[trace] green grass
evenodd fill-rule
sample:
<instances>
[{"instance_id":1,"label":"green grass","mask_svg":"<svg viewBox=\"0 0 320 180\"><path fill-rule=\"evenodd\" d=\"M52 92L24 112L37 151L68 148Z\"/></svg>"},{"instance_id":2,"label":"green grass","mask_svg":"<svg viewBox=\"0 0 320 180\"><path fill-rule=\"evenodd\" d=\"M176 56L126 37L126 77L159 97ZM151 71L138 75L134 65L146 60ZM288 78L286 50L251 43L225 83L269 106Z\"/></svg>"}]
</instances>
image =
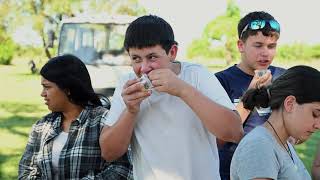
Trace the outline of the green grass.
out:
<instances>
[{"instance_id":1,"label":"green grass","mask_svg":"<svg viewBox=\"0 0 320 180\"><path fill-rule=\"evenodd\" d=\"M310 172L312 165L313 160L315 156L317 145L319 144L320 140L320 132L316 132L318 133L313 134L307 141L299 145L295 146L295 148L299 156L304 163L306 167L309 171Z\"/></svg>"},{"instance_id":2,"label":"green grass","mask_svg":"<svg viewBox=\"0 0 320 180\"><path fill-rule=\"evenodd\" d=\"M40 79L39 75L33 75L31 74L26 61L18 60L13 61L13 65L7 66L0 65L0 82L1 86L0 101L0 180L13 179L17 179L18 164L24 149L33 123L38 120L43 116L48 113L47 107L43 103L40 93L41 93ZM316 133L305 143L296 147L298 153L308 169L310 169L314 156L316 145L320 139L320 133ZM302 62L304 61L298 61L294 62L276 63L276 65L281 65L285 67L289 67L298 64L307 64L319 68L320 66L320 62L314 61ZM217 66L213 66L209 68L213 71L217 71L222 69L225 67Z\"/></svg>"},{"instance_id":3,"label":"green grass","mask_svg":"<svg viewBox=\"0 0 320 180\"><path fill-rule=\"evenodd\" d=\"M17 61L13 65L7 66L0 66L0 82L1 86L0 101L0 175L0 180L13 179L17 179L18 171L18 164L25 147L32 125L36 121L48 112L48 111L44 105L40 96L41 89L40 82L40 76L31 74L28 68L27 62Z\"/></svg>"}]
</instances>

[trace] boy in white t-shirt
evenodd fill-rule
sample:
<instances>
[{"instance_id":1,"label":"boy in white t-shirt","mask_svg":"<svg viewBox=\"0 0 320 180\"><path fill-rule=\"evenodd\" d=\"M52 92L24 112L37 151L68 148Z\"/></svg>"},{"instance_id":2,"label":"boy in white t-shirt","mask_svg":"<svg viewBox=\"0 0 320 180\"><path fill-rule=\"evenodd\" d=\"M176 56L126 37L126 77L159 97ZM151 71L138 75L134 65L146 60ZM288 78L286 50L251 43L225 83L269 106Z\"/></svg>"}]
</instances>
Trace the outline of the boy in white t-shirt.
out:
<instances>
[{"instance_id":1,"label":"boy in white t-shirt","mask_svg":"<svg viewBox=\"0 0 320 180\"><path fill-rule=\"evenodd\" d=\"M243 134L240 118L234 111L234 107L218 80L200 65L175 61L178 48L171 26L162 18L152 15L146 15L138 18L130 24L127 30L124 45L132 61L133 73L122 78L114 94L111 109L105 120L105 125L100 137L100 143L103 157L109 161L115 160L127 151L130 143L132 150L133 172L134 178L140 180L177 180L220 179L219 172L219 161L216 143L216 137L233 142L239 142ZM142 74L146 74L152 84L150 90L141 81Z\"/></svg>"}]
</instances>

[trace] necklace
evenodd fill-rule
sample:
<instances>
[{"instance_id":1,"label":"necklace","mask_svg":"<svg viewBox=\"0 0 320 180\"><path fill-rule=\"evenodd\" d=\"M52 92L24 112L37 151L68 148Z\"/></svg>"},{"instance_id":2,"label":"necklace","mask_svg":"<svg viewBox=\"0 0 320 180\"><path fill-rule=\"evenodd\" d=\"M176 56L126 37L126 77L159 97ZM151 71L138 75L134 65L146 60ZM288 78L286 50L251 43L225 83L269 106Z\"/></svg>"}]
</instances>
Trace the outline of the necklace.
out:
<instances>
[{"instance_id":1,"label":"necklace","mask_svg":"<svg viewBox=\"0 0 320 180\"><path fill-rule=\"evenodd\" d=\"M271 127L275 133L281 143L284 147L287 152L294 163L294 161L293 156L289 147L288 143L286 141L287 146L286 148L285 143L283 143L279 136L277 132L271 123L272 122L266 121Z\"/></svg>"}]
</instances>

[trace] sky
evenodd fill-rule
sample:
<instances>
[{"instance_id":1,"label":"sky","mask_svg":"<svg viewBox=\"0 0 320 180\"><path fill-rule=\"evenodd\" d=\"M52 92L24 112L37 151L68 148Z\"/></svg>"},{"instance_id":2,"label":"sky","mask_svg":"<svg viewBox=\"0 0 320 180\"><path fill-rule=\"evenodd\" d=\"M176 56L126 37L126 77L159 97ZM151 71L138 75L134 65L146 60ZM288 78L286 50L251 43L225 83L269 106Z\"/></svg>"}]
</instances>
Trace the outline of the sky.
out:
<instances>
[{"instance_id":1,"label":"sky","mask_svg":"<svg viewBox=\"0 0 320 180\"><path fill-rule=\"evenodd\" d=\"M319 6L320 8L320 0L254 0L236 0L237 5L240 7L242 16L252 11L262 10L270 13L278 20L281 25L281 36L279 40L279 44L296 42L311 43L320 43L320 21L316 19L320 16ZM175 33L176 40L179 44L179 50L178 57L185 57L187 46L195 39L200 37L205 26L207 24L216 17L225 13L226 9L226 0L188 0L184 1L172 0L139 0L140 4L145 7L148 13L157 15L163 18L170 23ZM14 35L15 40L23 43L24 44L40 44L40 39L35 32L24 30L31 27L27 25L26 26L19 28Z\"/></svg>"},{"instance_id":2,"label":"sky","mask_svg":"<svg viewBox=\"0 0 320 180\"><path fill-rule=\"evenodd\" d=\"M236 3L240 8L242 16L252 11L260 11L262 10L270 13L278 20L281 25L281 36L279 40L279 44L298 42L313 44L314 43L320 43L320 21L316 19L320 16L319 6L320 8L320 0L303 0L305 1L297 0L237 0ZM199 38L205 25L215 18L216 16L224 14L226 10L226 0L190 0L186 1L162 0L153 1L149 0L139 0L142 5L146 8L149 13L161 16L163 18L171 24L175 33L176 40L179 42L179 46L180 56L184 57L186 48L195 38Z\"/></svg>"}]
</instances>

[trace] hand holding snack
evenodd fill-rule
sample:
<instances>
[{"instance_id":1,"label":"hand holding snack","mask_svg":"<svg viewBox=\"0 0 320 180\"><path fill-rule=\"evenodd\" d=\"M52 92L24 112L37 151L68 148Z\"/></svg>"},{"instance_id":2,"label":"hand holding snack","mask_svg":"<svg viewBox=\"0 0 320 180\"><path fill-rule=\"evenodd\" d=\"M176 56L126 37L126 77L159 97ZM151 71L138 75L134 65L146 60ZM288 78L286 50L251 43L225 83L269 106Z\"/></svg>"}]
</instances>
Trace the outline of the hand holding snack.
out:
<instances>
[{"instance_id":1,"label":"hand holding snack","mask_svg":"<svg viewBox=\"0 0 320 180\"><path fill-rule=\"evenodd\" d=\"M154 87L153 86L150 80L146 74L142 74L141 78L138 80L140 80L140 84L141 82L144 86L145 90L150 90Z\"/></svg>"}]
</instances>

